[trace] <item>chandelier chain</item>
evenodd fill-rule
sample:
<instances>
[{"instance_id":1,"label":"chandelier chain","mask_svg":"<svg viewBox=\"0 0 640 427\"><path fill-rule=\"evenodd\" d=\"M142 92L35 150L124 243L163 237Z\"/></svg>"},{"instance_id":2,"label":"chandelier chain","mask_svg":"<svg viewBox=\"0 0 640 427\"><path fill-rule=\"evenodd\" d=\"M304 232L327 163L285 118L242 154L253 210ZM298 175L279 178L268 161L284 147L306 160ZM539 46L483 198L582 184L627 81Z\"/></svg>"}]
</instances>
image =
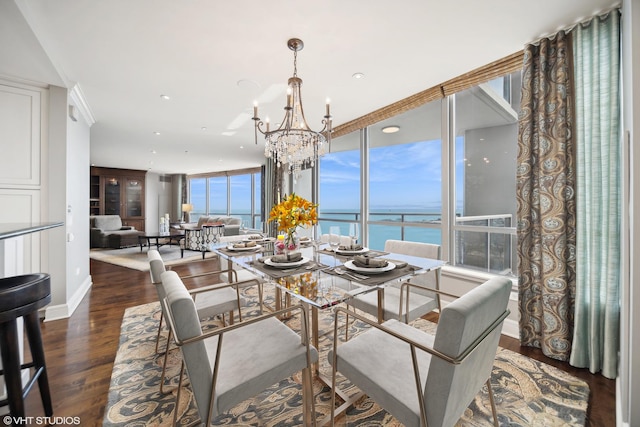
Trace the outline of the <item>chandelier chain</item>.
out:
<instances>
[{"instance_id":1,"label":"chandelier chain","mask_svg":"<svg viewBox=\"0 0 640 427\"><path fill-rule=\"evenodd\" d=\"M294 66L293 77L297 77L297 50L294 50Z\"/></svg>"}]
</instances>

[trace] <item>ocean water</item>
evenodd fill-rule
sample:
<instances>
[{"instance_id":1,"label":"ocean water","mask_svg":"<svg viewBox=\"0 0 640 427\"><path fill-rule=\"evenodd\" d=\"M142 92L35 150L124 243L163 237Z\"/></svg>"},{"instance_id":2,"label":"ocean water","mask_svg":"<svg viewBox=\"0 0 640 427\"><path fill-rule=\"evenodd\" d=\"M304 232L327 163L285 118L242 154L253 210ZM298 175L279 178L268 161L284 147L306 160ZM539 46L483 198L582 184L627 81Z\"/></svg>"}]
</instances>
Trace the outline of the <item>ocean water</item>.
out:
<instances>
[{"instance_id":1,"label":"ocean water","mask_svg":"<svg viewBox=\"0 0 640 427\"><path fill-rule=\"evenodd\" d=\"M435 209L425 212L424 208L397 208L393 209L377 209L370 212L370 221L385 221L398 222L399 226L370 224L368 246L372 249L383 250L385 241L390 239L414 241L428 243L441 244L441 232L439 223L440 215ZM349 235L349 224L356 222L359 215L352 209L322 211L319 223L320 233L327 234L331 226L339 226L342 235ZM232 213L233 216L242 218L244 225L249 228L262 229L262 224L258 217L253 225L250 211ZM405 226L399 225L403 221L418 222L432 224L432 228ZM363 236L359 235L357 240L363 242Z\"/></svg>"}]
</instances>

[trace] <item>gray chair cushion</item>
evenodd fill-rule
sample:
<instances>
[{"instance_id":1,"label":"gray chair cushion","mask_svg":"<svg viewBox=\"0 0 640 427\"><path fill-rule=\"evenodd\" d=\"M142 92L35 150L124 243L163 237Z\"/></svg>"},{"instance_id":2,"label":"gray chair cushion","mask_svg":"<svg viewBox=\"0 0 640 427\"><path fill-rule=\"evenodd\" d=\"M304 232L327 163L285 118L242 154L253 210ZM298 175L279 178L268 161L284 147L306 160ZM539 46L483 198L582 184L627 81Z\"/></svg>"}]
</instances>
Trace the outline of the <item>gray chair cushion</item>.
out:
<instances>
[{"instance_id":1,"label":"gray chair cushion","mask_svg":"<svg viewBox=\"0 0 640 427\"><path fill-rule=\"evenodd\" d=\"M420 425L420 411L409 345L377 329L372 329L337 347L337 369L396 418L405 425ZM490 377L502 326L498 326L461 364L455 365L422 351L417 350L420 378L423 387L428 426L433 427L451 426L455 424L486 381ZM511 289L511 281L501 277L485 282L442 309L435 337L395 320L386 321L383 325L414 341L448 355L453 358L457 357L499 317L506 311ZM332 362L332 353L328 358Z\"/></svg>"},{"instance_id":2,"label":"gray chair cushion","mask_svg":"<svg viewBox=\"0 0 640 427\"><path fill-rule=\"evenodd\" d=\"M299 335L275 318L268 318L257 323L249 324L226 333L222 337L219 371L213 410L214 416L221 413L279 381L307 367L306 358L306 350ZM211 395L211 384L218 341L219 337L213 337L205 341L199 341L183 346L182 351L201 419L206 419L208 406ZM169 271L162 275L168 302L175 325L175 334L179 340L200 336L202 333L195 305L188 292L175 272ZM318 362L318 352L311 347L311 362Z\"/></svg>"},{"instance_id":3,"label":"gray chair cushion","mask_svg":"<svg viewBox=\"0 0 640 427\"><path fill-rule=\"evenodd\" d=\"M417 242L394 240L386 240L384 250L387 252L426 258L439 259L441 250L439 245ZM438 308L438 304L435 293L416 287L410 287L408 323ZM400 286L385 286L384 295L383 320L399 319L400 311ZM371 292L352 299L347 304L377 317L378 298L377 292ZM440 274L439 269L437 271L421 274L411 278L411 283L430 288L437 289L436 275ZM406 299L403 303L403 314L407 312Z\"/></svg>"},{"instance_id":4,"label":"gray chair cushion","mask_svg":"<svg viewBox=\"0 0 640 427\"><path fill-rule=\"evenodd\" d=\"M365 333L345 343L338 346L337 370L342 373L382 407L398 419L404 426L420 426L420 411L412 365L411 355L408 345L402 343L394 337L376 329L371 329ZM396 320L388 320L383 325L429 347L433 345L434 337L408 325ZM417 354L419 365L420 377L422 381L426 381L432 355L418 350ZM332 361L333 352L329 351L329 360Z\"/></svg>"},{"instance_id":5,"label":"gray chair cushion","mask_svg":"<svg viewBox=\"0 0 640 427\"><path fill-rule=\"evenodd\" d=\"M408 321L410 322L437 308L437 299L417 293L412 293L409 300L409 310ZM389 286L384 288L384 299L383 320L399 319L400 297L400 287ZM361 295L349 301L349 304L356 308L376 316L377 315L378 295L376 290L368 293ZM407 312L406 303L406 299L403 300L403 313ZM413 292L415 288L411 288L409 292Z\"/></svg>"},{"instance_id":6,"label":"gray chair cushion","mask_svg":"<svg viewBox=\"0 0 640 427\"><path fill-rule=\"evenodd\" d=\"M425 399L429 425L453 425L468 406L483 385L490 376L502 328L498 327L492 333L461 365L452 365L435 357L430 368L425 390ZM509 279L502 277L496 277L475 288L444 308L439 319L434 349L451 356L457 356L463 351L502 313L506 310L512 285Z\"/></svg>"}]
</instances>

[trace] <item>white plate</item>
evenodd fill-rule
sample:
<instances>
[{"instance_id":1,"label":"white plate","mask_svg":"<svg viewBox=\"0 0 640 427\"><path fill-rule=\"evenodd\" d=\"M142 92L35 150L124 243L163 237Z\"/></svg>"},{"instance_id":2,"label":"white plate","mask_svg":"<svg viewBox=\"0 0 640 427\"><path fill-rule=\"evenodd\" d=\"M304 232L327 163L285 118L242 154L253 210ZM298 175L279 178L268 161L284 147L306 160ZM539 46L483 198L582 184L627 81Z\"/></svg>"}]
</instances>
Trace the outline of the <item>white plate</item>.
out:
<instances>
[{"instance_id":1,"label":"white plate","mask_svg":"<svg viewBox=\"0 0 640 427\"><path fill-rule=\"evenodd\" d=\"M305 264L310 261L310 258L304 257L301 260L293 262L275 262L271 261L271 257L264 260L265 264L273 267L284 268L297 267Z\"/></svg>"},{"instance_id":2,"label":"white plate","mask_svg":"<svg viewBox=\"0 0 640 427\"><path fill-rule=\"evenodd\" d=\"M387 265L384 267L373 268L359 267L355 265L352 260L350 260L346 262L345 261L344 266L349 269L356 272L372 274L377 274L393 270L395 268L395 264L387 260Z\"/></svg>"},{"instance_id":3,"label":"white plate","mask_svg":"<svg viewBox=\"0 0 640 427\"><path fill-rule=\"evenodd\" d=\"M369 249L365 247L361 248L363 249L357 250L345 250L335 249L336 254L343 254L347 255L356 254L360 254L365 253L369 251Z\"/></svg>"},{"instance_id":4,"label":"white plate","mask_svg":"<svg viewBox=\"0 0 640 427\"><path fill-rule=\"evenodd\" d=\"M234 247L233 245L229 245L228 247L227 245L227 249L233 251L247 251L261 249L262 247L261 245L257 245L249 247Z\"/></svg>"}]
</instances>

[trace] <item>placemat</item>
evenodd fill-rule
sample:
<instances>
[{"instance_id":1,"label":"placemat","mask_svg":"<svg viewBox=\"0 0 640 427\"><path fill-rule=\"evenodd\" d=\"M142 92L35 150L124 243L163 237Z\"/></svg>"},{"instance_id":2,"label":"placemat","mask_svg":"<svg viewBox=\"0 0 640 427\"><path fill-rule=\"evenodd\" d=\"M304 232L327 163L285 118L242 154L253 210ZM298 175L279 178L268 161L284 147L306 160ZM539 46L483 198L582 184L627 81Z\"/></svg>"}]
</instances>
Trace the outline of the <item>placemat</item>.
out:
<instances>
[{"instance_id":1,"label":"placemat","mask_svg":"<svg viewBox=\"0 0 640 427\"><path fill-rule=\"evenodd\" d=\"M271 257L262 257L261 259L248 262L252 267L264 273L272 278L276 279L291 276L302 273L315 271L320 269L324 269L330 267L324 264L311 261L298 267L284 268L283 269L269 266L264 264L264 260Z\"/></svg>"},{"instance_id":2,"label":"placemat","mask_svg":"<svg viewBox=\"0 0 640 427\"><path fill-rule=\"evenodd\" d=\"M326 273L344 277L360 284L371 286L376 286L413 273L415 271L421 269L418 266L408 265L401 268L396 268L393 270L387 272L370 275L365 279L360 279L356 276L351 276L347 273L366 275L363 273L352 271L345 267L341 266L325 270ZM345 272L341 274L335 271L336 268ZM388 260L392 262L394 260Z\"/></svg>"}]
</instances>

